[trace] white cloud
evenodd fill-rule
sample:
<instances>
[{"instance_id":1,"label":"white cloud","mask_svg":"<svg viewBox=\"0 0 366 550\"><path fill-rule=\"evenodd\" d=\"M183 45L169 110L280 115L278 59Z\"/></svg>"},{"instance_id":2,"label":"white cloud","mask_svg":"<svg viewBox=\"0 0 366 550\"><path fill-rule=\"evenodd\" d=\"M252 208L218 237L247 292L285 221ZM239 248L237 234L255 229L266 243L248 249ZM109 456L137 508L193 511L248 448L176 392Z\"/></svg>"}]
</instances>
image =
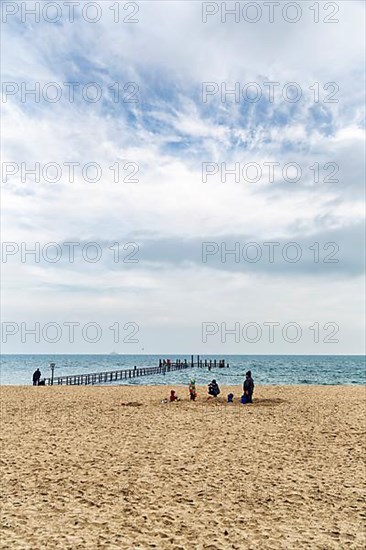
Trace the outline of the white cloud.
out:
<instances>
[{"instance_id":1,"label":"white cloud","mask_svg":"<svg viewBox=\"0 0 366 550\"><path fill-rule=\"evenodd\" d=\"M100 162L104 172L99 184L87 184L76 170L75 182L43 183L21 182L18 174L3 185L3 240L19 242L85 240L115 241L130 240L133 235L181 240L243 234L259 239L298 237L359 224L363 218L362 183L364 133L362 87L363 46L362 17L365 6L358 2L341 3L340 24L312 24L308 11L298 24L223 24L216 18L202 25L200 2L142 2L137 25L112 24L110 11L96 26L83 22L53 26L48 24L4 26L3 46L7 54L3 69L6 81L66 82L76 75L85 82L98 80L108 98L105 103L20 103L11 98L3 106L3 161L31 164L53 162ZM155 318L177 327L182 323L195 330L187 305L194 302L203 317L211 315L235 318L244 307L269 320L280 310L283 318L293 310L299 318L324 317L323 311L350 327L360 326L362 315L353 307L361 292L358 284L342 293L344 283L337 276L328 281L311 278L274 280L270 270L260 279L188 266L184 270L168 266L159 259L155 264L124 273L87 265L81 272L20 263L6 266L10 285L4 307L8 316L47 317L51 309L70 312L73 306L82 317L94 313L107 318L119 308L152 326ZM232 84L268 80L300 83L305 95L297 105L277 101L263 110L261 105L223 104L216 100L206 105L200 101L202 81ZM296 160L308 171L299 184L273 183L244 184L212 178L206 183L201 182L201 162L265 162L277 160L282 165ZM134 106L114 105L107 87L116 80L139 82L141 103ZM310 87L315 82L337 82L340 88L339 103L317 105L315 114ZM117 160L139 164L139 184L113 183L110 167ZM309 167L316 163L337 162L340 168L338 184L314 183ZM351 337L341 350L352 352L356 341ZM284 299L284 308L273 302L273 294ZM247 298L236 299L244 288ZM164 349L163 337L156 349Z\"/></svg>"}]
</instances>

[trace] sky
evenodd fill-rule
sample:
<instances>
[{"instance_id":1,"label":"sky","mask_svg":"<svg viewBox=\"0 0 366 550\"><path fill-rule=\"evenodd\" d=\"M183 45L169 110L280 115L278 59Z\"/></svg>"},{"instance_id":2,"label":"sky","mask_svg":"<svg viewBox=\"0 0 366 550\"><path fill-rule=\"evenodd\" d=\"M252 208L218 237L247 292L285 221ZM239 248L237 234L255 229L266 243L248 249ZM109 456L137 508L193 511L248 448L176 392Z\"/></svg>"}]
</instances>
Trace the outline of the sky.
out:
<instances>
[{"instance_id":1,"label":"sky","mask_svg":"<svg viewBox=\"0 0 366 550\"><path fill-rule=\"evenodd\" d=\"M225 13L235 2L155 1L144 2L78 2L72 18L66 2L42 2L37 16L27 12L36 2L2 2L2 353L136 353L183 354L364 354L364 127L364 32L365 4L361 1L317 2L318 14L312 2L281 2L274 7L273 23L264 2L238 2L236 15Z\"/></svg>"}]
</instances>

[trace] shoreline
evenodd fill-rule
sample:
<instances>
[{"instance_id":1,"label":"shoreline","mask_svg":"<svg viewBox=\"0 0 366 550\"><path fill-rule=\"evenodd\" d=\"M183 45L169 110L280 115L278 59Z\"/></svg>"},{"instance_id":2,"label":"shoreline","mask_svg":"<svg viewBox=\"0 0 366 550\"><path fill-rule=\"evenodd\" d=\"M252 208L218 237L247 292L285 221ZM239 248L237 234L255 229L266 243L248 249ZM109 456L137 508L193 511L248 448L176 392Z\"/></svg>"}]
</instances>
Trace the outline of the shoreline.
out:
<instances>
[{"instance_id":1,"label":"shoreline","mask_svg":"<svg viewBox=\"0 0 366 550\"><path fill-rule=\"evenodd\" d=\"M120 387L131 388L153 388L172 387L174 386L182 388L188 387L188 384L177 383L175 384L171 383L163 384L115 384L108 383L104 384L76 384L66 385L64 384L60 385L56 384L52 385L40 386L42 388L96 388L94 387L103 388L116 388ZM282 388L282 387L287 388L292 387L296 388L309 387L339 388L362 387L366 388L366 383L353 383L351 382L347 384L320 384L316 383L290 384L278 384L256 383L255 388L271 388L275 387ZM0 384L0 388L18 388L35 387L31 384ZM220 387L233 388L239 388L240 384L219 384ZM207 388L207 385L202 385L196 386L202 388Z\"/></svg>"}]
</instances>

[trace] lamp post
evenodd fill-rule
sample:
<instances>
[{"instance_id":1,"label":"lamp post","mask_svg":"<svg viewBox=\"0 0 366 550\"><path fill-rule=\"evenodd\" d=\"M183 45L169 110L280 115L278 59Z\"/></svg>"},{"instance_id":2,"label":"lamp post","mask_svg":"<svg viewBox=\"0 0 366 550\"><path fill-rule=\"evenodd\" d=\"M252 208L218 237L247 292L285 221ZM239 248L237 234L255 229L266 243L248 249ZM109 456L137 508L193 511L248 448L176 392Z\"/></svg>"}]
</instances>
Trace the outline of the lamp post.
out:
<instances>
[{"instance_id":1,"label":"lamp post","mask_svg":"<svg viewBox=\"0 0 366 550\"><path fill-rule=\"evenodd\" d=\"M51 369L51 385L53 385L54 377L54 373L55 363L51 362L50 361L49 365Z\"/></svg>"}]
</instances>

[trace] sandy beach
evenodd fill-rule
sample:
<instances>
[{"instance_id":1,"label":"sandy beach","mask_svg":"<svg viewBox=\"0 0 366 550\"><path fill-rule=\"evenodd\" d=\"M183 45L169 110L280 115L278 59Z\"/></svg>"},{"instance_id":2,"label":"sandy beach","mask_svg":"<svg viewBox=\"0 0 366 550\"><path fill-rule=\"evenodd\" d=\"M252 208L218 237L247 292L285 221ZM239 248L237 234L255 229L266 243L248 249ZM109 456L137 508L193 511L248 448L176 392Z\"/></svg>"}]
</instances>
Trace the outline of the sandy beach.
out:
<instances>
[{"instance_id":1,"label":"sandy beach","mask_svg":"<svg viewBox=\"0 0 366 550\"><path fill-rule=\"evenodd\" d=\"M198 388L198 401L189 403L187 387L175 387L182 401L162 405L161 400L169 395L170 387L127 386L111 387L10 387L1 387L2 429L1 476L1 548L28 550L45 549L196 549L201 550L244 549L327 549L364 548L366 523L365 500L365 387L316 386L256 387L254 405L228 404L224 401L229 388L223 388L219 400L207 401L206 388ZM241 388L231 388L238 399Z\"/></svg>"}]
</instances>

